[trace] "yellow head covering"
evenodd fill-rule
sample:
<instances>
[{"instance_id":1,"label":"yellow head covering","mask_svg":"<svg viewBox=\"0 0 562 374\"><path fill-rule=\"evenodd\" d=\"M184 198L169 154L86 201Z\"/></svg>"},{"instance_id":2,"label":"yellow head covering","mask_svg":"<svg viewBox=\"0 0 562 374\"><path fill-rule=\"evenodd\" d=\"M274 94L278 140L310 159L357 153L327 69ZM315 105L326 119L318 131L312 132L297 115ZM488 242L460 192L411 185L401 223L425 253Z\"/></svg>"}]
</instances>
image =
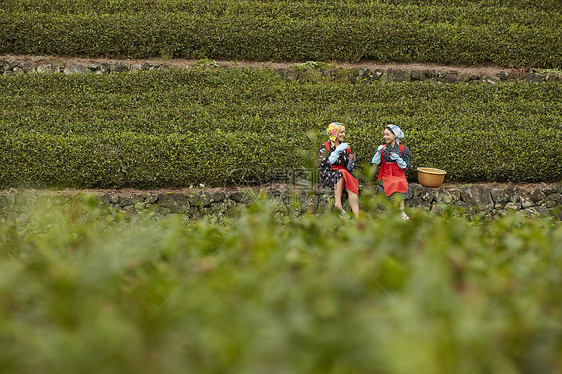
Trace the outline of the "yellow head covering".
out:
<instances>
[{"instance_id":1,"label":"yellow head covering","mask_svg":"<svg viewBox=\"0 0 562 374\"><path fill-rule=\"evenodd\" d=\"M343 123L333 122L331 123L330 123L326 131L330 141L334 142L341 128L344 124Z\"/></svg>"}]
</instances>

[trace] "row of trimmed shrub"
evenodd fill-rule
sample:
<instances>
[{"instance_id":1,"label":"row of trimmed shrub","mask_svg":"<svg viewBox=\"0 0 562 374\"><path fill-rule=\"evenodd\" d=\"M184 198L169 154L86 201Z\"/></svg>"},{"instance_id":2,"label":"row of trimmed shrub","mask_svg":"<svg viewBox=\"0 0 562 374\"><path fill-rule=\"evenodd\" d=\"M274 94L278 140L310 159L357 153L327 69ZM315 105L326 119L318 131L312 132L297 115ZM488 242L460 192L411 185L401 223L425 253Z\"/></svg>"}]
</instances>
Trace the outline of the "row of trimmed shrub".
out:
<instances>
[{"instance_id":1,"label":"row of trimmed shrub","mask_svg":"<svg viewBox=\"0 0 562 374\"><path fill-rule=\"evenodd\" d=\"M492 63L505 66L532 66L542 68L559 68L562 64L562 12L557 8L523 7L519 1L514 5L492 6L493 2L484 2L487 6L473 2L450 5L443 3L423 4L416 2L397 4L393 1L372 1L366 2L344 1L335 4L303 1L291 2L272 1L266 2L225 0L217 2L191 1L187 2L169 1L151 2L147 1L123 2L73 2L53 1L29 1L21 5L8 5L0 11L0 53L44 54L73 56L150 58L157 57L210 58L214 59L272 61L350 61L369 60L403 62L415 61L448 64L469 64Z\"/></svg>"},{"instance_id":2,"label":"row of trimmed shrub","mask_svg":"<svg viewBox=\"0 0 562 374\"><path fill-rule=\"evenodd\" d=\"M293 182L292 178L305 172L312 182L316 180L305 166L310 165L298 151L302 144L295 141L283 142L266 134L252 133L227 135L219 130L202 134L172 135L158 136L123 132L104 136L62 135L27 133L14 133L0 137L0 188L18 187L81 188L138 188L142 189L199 185L226 187L281 182ZM562 177L560 147L562 140L559 130L541 129L529 136L529 131L497 132L492 140L488 131L464 132L460 131L443 133L439 131L412 132L408 144L414 156L414 168L408 172L409 181L417 181L415 166L428 166L442 168L448 172L447 182L508 181L541 182L560 181ZM372 155L376 145L356 141L357 149ZM364 182L368 180L358 174Z\"/></svg>"},{"instance_id":3,"label":"row of trimmed shrub","mask_svg":"<svg viewBox=\"0 0 562 374\"><path fill-rule=\"evenodd\" d=\"M269 0L265 1L241 0L235 2L230 0L216 0L211 2L198 0L45 0L27 0L11 1L1 0L2 9L12 12L67 13L74 14L94 11L104 13L145 12L186 12L203 14L208 13L222 15L234 12L241 13L254 13L269 14L276 17L283 16L306 18L307 12L314 11L314 16L321 16L329 12L339 15L368 16L381 11L401 13L405 9L427 7L426 17L436 17L431 11L438 7L444 8L452 11L456 9L469 9L473 11L490 12L507 15L511 12L529 12L533 18L547 13L560 11L558 0L512 0L508 1L496 0L432 0L429 4L427 0L344 0L329 2L322 0L313 1L307 0L296 0L288 2L284 0ZM448 18L456 14L449 12Z\"/></svg>"},{"instance_id":4,"label":"row of trimmed shrub","mask_svg":"<svg viewBox=\"0 0 562 374\"><path fill-rule=\"evenodd\" d=\"M366 127L372 131L387 120L401 122L404 126L422 129L455 129L532 130L538 127L553 127L561 130L560 117L562 113L562 85L558 82L546 82L535 86L524 82L510 82L495 84L467 84L445 85L433 82L389 83L374 81L353 84L333 81L305 82L285 80L272 69L227 68L219 70L198 71L182 69L174 69L167 71L146 71L105 76L93 75L70 76L62 75L33 74L0 78L1 131L17 131L62 134L95 134L118 131L135 132L154 135L195 133L219 128L228 131L265 131L279 134L291 131L303 132L320 129L328 121L339 118L353 127Z\"/></svg>"},{"instance_id":5,"label":"row of trimmed shrub","mask_svg":"<svg viewBox=\"0 0 562 374\"><path fill-rule=\"evenodd\" d=\"M176 135L172 134L160 136L125 132L117 132L110 135L59 135L35 133L19 133L4 134L0 140L0 175L2 182L0 187L19 186L33 187L114 188L121 187L148 188L199 185L229 186L246 183L245 177L256 183L258 177L266 175L271 169L297 165L295 154L286 154L285 146L272 138L253 133L228 133L217 130L196 134ZM267 159L267 154L277 156L272 160ZM242 170L242 177L233 171Z\"/></svg>"},{"instance_id":6,"label":"row of trimmed shrub","mask_svg":"<svg viewBox=\"0 0 562 374\"><path fill-rule=\"evenodd\" d=\"M273 71L252 69L230 69L196 72L181 70L153 71L106 76L91 75L72 77L60 75L30 75L0 78L0 113L0 186L117 187L148 188L197 184L220 185L269 180L272 170L300 168L313 158L324 137L324 128L333 120L346 123L349 142L357 152L360 166L367 164L377 145L381 143L384 124L391 122L401 125L406 135L405 144L409 146L414 156L414 166L437 167L448 171L448 181L559 181L562 177L562 101L562 84L554 82L535 85L520 83L439 85L434 83L393 83L345 84L333 82L287 82ZM416 175L413 169L408 176L415 181Z\"/></svg>"}]
</instances>

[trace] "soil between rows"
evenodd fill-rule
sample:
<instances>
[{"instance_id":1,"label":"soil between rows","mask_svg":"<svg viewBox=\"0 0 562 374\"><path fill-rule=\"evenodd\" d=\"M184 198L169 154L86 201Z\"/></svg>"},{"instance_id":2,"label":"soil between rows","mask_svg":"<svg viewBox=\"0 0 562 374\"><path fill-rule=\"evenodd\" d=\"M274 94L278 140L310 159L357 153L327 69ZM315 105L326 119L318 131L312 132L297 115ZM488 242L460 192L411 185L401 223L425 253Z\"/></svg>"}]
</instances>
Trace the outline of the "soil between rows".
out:
<instances>
[{"instance_id":1,"label":"soil between rows","mask_svg":"<svg viewBox=\"0 0 562 374\"><path fill-rule=\"evenodd\" d=\"M375 61L366 61L355 63L339 62L335 61L333 62L337 67L352 68L367 68L371 70L382 69L382 70L393 69L398 69L411 72L419 70L454 71L462 73L484 74L490 76L494 76L502 71L523 73L529 71L531 68L512 68L493 65L477 65L473 66L457 65L443 65L428 63L383 63ZM4 60L8 62L30 62L35 68L41 64L54 63L58 63L65 66L76 65L86 65L93 62L114 64L121 61L133 65L141 65L145 62L155 65L167 64L176 67L185 67L193 65L200 60L190 59L161 59L157 58L149 59L116 59L81 57L68 57L41 55L17 55L8 54L4 55L0 55L0 60ZM287 68L298 62L269 62L247 61L225 61L217 60L218 67L245 67L262 68L269 67L274 69L283 68Z\"/></svg>"}]
</instances>

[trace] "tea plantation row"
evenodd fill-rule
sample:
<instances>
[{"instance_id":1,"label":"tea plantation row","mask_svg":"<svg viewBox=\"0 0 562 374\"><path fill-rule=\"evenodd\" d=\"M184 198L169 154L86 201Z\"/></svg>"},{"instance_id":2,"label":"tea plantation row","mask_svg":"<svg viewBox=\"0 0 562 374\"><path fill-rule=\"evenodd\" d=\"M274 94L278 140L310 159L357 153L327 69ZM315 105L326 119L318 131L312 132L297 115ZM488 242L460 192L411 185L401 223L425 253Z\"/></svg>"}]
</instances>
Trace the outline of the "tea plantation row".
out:
<instances>
[{"instance_id":1,"label":"tea plantation row","mask_svg":"<svg viewBox=\"0 0 562 374\"><path fill-rule=\"evenodd\" d=\"M507 66L530 66L542 68L560 68L562 64L562 14L558 1L512 1L508 2L482 1L431 2L378 0L368 1L253 1L223 0L210 2L201 0L182 1L170 0L151 1L35 0L17 1L1 0L0 5L0 53L39 54L100 57L170 58L174 57L269 61L343 61L371 60L401 62L415 61L448 64L470 64L491 63Z\"/></svg>"},{"instance_id":2,"label":"tea plantation row","mask_svg":"<svg viewBox=\"0 0 562 374\"><path fill-rule=\"evenodd\" d=\"M4 98L0 103L0 187L24 186L77 187L125 187L148 188L189 185L202 183L215 186L227 184L235 169L251 170L251 175L234 171L238 182L265 181L273 169L293 169L309 165L324 138L324 129L330 121L340 121L347 124L348 141L358 153L359 166L366 165L381 142L384 124L391 122L400 125L406 134L405 142L414 153L414 166L436 167L447 170L450 181L557 181L561 179L562 109L562 84L555 82L534 85L519 83L442 85L433 83L381 83L355 84L331 82L289 82L267 69L231 69L198 72L185 70L153 71L105 76L73 76L35 74L0 78L0 95ZM409 177L415 179L415 172L411 171Z\"/></svg>"}]
</instances>

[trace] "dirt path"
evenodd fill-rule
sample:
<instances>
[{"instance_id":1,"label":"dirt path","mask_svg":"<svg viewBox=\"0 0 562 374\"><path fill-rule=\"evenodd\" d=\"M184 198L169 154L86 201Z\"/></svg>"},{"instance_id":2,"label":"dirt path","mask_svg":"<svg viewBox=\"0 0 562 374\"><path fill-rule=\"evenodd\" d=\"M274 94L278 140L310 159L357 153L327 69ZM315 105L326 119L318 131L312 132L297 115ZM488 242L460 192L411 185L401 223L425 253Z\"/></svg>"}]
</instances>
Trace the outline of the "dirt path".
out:
<instances>
[{"instance_id":1,"label":"dirt path","mask_svg":"<svg viewBox=\"0 0 562 374\"><path fill-rule=\"evenodd\" d=\"M120 61L133 65L140 65L147 62L153 65L167 64L171 66L184 67L192 65L198 61L193 59L112 59L81 57L67 57L36 55L0 55L0 60L4 60L8 62L30 62L34 68L42 64L53 63L58 63L65 66L74 65L87 65L93 62L113 64ZM529 70L527 69L515 69L492 65L463 66L461 65L447 65L415 63L381 63L374 61L365 61L357 63L335 63L336 66L343 67L358 68L363 67L372 70L380 69L385 70L391 68L407 71L424 70L449 71L453 70L462 73L485 74L485 75L494 76L502 71L509 72L519 72ZM245 61L216 61L219 67L230 67L235 66L261 68L265 67L278 68L288 68L296 62L267 62Z\"/></svg>"}]
</instances>

